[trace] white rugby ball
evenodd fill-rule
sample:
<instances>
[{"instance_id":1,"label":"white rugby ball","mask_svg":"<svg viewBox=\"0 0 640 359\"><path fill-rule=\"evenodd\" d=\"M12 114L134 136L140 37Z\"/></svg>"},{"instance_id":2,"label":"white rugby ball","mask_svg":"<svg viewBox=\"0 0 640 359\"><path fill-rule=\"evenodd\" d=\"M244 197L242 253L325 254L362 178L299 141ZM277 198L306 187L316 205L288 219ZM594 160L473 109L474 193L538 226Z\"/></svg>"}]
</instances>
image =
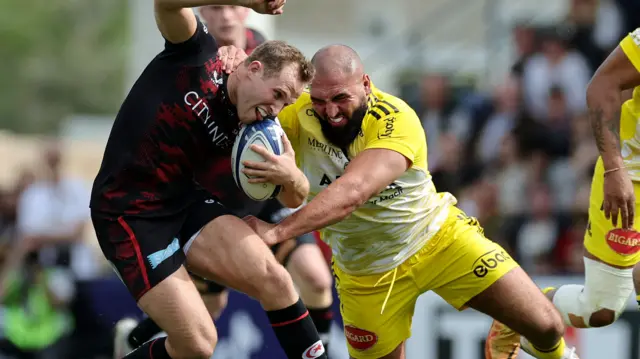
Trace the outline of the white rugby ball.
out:
<instances>
[{"instance_id":1,"label":"white rugby ball","mask_svg":"<svg viewBox=\"0 0 640 359\"><path fill-rule=\"evenodd\" d=\"M233 176L238 187L250 198L257 201L264 201L277 196L281 189L281 186L270 183L258 183L256 184L248 182L249 177L242 172L244 161L254 161L261 162L266 161L262 156L250 149L251 144L255 144L266 148L269 152L280 156L284 151L282 140L284 132L277 119L273 119L266 119L243 126L235 140L232 152L232 160L231 160Z\"/></svg>"}]
</instances>

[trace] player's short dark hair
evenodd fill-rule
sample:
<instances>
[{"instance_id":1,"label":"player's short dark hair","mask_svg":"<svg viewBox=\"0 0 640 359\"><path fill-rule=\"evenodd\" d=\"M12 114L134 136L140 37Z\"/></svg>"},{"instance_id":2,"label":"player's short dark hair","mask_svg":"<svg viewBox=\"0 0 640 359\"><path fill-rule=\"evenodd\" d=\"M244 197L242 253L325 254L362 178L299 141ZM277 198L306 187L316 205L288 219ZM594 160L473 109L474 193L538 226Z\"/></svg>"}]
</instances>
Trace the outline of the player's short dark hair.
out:
<instances>
[{"instance_id":1,"label":"player's short dark hair","mask_svg":"<svg viewBox=\"0 0 640 359\"><path fill-rule=\"evenodd\" d=\"M267 41L256 47L249 57L246 60L246 65L254 61L258 61L262 63L264 67L265 76L273 76L278 74L287 66L291 64L296 64L298 71L298 78L303 83L309 83L312 79L315 73L315 68L299 49L282 41L271 40L273 41Z\"/></svg>"}]
</instances>

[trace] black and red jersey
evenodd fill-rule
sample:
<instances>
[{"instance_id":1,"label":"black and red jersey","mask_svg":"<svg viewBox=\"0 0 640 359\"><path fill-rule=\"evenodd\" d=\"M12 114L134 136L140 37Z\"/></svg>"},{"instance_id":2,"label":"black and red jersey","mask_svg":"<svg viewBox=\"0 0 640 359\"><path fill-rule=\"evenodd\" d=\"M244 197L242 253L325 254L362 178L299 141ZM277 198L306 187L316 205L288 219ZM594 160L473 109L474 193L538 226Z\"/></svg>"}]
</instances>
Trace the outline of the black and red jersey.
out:
<instances>
[{"instance_id":1,"label":"black and red jersey","mask_svg":"<svg viewBox=\"0 0 640 359\"><path fill-rule=\"evenodd\" d=\"M196 193L199 184L208 188L213 177L221 175L232 176L228 161L233 143L238 131L239 123L235 107L229 101L226 88L226 78L216 57L218 46L204 25L198 22L197 32L188 40L179 44L165 43L165 49L152 60L130 90L117 115L108 140L100 170L93 184L90 207L95 211L106 214L148 216L170 215L180 211L191 203L189 199Z\"/></svg>"},{"instance_id":2,"label":"black and red jersey","mask_svg":"<svg viewBox=\"0 0 640 359\"><path fill-rule=\"evenodd\" d=\"M249 215L257 215L263 211L267 206L276 207L278 203L269 203L272 202L277 202L277 200L262 202L258 202L251 199L239 190L232 176L226 176L222 175L226 169L231 167L231 162L225 163L220 162L217 167L218 175L214 172L210 172L211 176L207 189L224 203L226 207L233 211L237 216L242 217ZM247 28L245 33L246 41L245 52L249 55L258 46L266 41L263 35L255 30Z\"/></svg>"}]
</instances>

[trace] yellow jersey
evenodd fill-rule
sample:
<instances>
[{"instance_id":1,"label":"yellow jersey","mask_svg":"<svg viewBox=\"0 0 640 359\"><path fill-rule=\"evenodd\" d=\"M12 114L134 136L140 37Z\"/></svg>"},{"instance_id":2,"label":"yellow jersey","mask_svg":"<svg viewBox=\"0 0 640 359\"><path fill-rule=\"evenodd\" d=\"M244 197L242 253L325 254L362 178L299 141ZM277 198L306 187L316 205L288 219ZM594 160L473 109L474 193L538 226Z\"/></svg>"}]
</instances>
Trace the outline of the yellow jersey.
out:
<instances>
[{"instance_id":1,"label":"yellow jersey","mask_svg":"<svg viewBox=\"0 0 640 359\"><path fill-rule=\"evenodd\" d=\"M303 93L296 102L279 113L278 118L296 153L296 162L310 182L309 201L340 176L351 159L367 149L379 148L393 150L402 154L412 162L412 166L399 178L380 193L370 199L344 220L321 230L321 237L332 249L335 264L344 272L354 275L382 273L393 269L418 252L439 229L446 218L450 206L456 203L454 196L448 193L437 193L427 166L427 146L424 131L418 116L406 103L398 98L373 88L368 100L368 110L363 120L361 130L355 140L345 149L347 153L327 141L322 132L320 123L313 109L309 93Z\"/></svg>"},{"instance_id":2,"label":"yellow jersey","mask_svg":"<svg viewBox=\"0 0 640 359\"><path fill-rule=\"evenodd\" d=\"M633 91L633 96L622 105L620 121L620 129L621 151L625 167L626 167L630 176L633 181L640 182L640 87L636 87ZM640 28L629 34L621 41L620 46L630 61L639 72L640 70Z\"/></svg>"}]
</instances>

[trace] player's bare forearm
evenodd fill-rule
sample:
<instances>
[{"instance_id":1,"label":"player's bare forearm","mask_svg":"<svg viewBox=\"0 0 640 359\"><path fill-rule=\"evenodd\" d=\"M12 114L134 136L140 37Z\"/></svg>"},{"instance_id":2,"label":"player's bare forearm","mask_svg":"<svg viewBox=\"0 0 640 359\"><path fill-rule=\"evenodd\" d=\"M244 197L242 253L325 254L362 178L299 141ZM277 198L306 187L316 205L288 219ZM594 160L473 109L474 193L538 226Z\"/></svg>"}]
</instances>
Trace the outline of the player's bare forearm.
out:
<instances>
[{"instance_id":1,"label":"player's bare forearm","mask_svg":"<svg viewBox=\"0 0 640 359\"><path fill-rule=\"evenodd\" d=\"M620 150L620 120L621 92L614 88L596 87L590 87L587 100L588 102L588 116L596 144L604 163L605 169L617 168L623 166L622 158Z\"/></svg>"},{"instance_id":2,"label":"player's bare forearm","mask_svg":"<svg viewBox=\"0 0 640 359\"><path fill-rule=\"evenodd\" d=\"M158 28L165 39L172 43L181 43L188 40L195 34L197 27L197 22L195 14L191 8L208 5L228 5L251 6L251 0L159 0L155 0L154 3L156 21Z\"/></svg>"},{"instance_id":3,"label":"player's bare forearm","mask_svg":"<svg viewBox=\"0 0 640 359\"><path fill-rule=\"evenodd\" d=\"M289 208L296 208L301 206L307 198L309 194L309 189L310 189L308 180L302 171L298 171L298 175L289 183L283 186L282 190L278 196L278 200L285 206Z\"/></svg>"},{"instance_id":4,"label":"player's bare forearm","mask_svg":"<svg viewBox=\"0 0 640 359\"><path fill-rule=\"evenodd\" d=\"M622 92L626 90L631 89L640 84L640 74L619 45L599 67L588 85L587 94L588 115L592 128L594 137L606 170L623 166L620 150L620 113L622 102Z\"/></svg>"},{"instance_id":5,"label":"player's bare forearm","mask_svg":"<svg viewBox=\"0 0 640 359\"><path fill-rule=\"evenodd\" d=\"M336 223L346 218L369 198L362 190L362 182L345 179L341 177L318 194L313 200L296 212L278 224L274 229L278 237L281 241L299 236L328 226Z\"/></svg>"},{"instance_id":6,"label":"player's bare forearm","mask_svg":"<svg viewBox=\"0 0 640 359\"><path fill-rule=\"evenodd\" d=\"M397 152L384 149L371 149L363 152L353 159L342 176L338 178L306 205L273 228L277 237L282 240L293 238L334 224L346 218L359 207L372 197L376 195L403 174L410 165L405 157Z\"/></svg>"}]
</instances>

